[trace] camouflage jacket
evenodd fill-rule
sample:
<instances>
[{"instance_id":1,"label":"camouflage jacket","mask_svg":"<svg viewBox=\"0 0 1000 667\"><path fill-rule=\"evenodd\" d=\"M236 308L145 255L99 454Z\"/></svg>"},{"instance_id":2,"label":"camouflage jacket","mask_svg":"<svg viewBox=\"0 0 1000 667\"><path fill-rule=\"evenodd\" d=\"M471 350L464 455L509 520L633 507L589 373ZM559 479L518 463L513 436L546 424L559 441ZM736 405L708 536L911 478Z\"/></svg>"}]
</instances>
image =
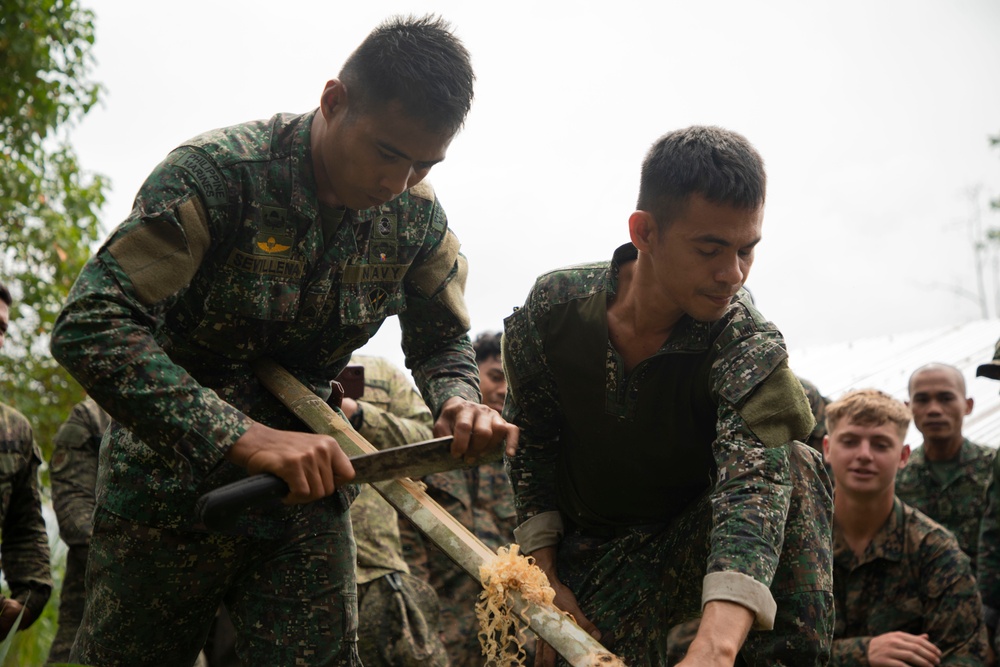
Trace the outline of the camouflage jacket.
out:
<instances>
[{"instance_id":1,"label":"camouflage jacket","mask_svg":"<svg viewBox=\"0 0 1000 667\"><path fill-rule=\"evenodd\" d=\"M948 477L943 483L930 467L934 464L926 460L924 446L913 451L905 467L897 473L896 495L906 504L919 510L942 525L953 533L963 551L969 556L974 573L976 569L980 524L986 504L986 493L992 474L993 460L997 450L973 443L966 439L962 443L956 466L948 469Z\"/></svg>"},{"instance_id":2,"label":"camouflage jacket","mask_svg":"<svg viewBox=\"0 0 1000 667\"><path fill-rule=\"evenodd\" d=\"M363 365L365 370L364 395L358 400L362 416L358 431L362 436L379 449L398 446L432 438L432 423L430 411L415 388L404 373L383 358L355 355L350 363ZM357 582L363 584L395 571L410 572L403 557L397 513L371 486L365 484L350 510L357 548Z\"/></svg>"},{"instance_id":3,"label":"camouflage jacket","mask_svg":"<svg viewBox=\"0 0 1000 667\"><path fill-rule=\"evenodd\" d=\"M606 524L668 521L650 512L679 512L678 504L661 498L674 494L681 500L710 490L715 517L707 573L742 573L764 587L770 585L778 560L791 491L787 448L780 446L795 438L804 439L814 425L801 385L787 367L787 354L781 334L756 311L743 291L720 320L706 324L684 316L660 350L626 375L623 362L608 340L607 306L617 291L618 266L637 257L635 248L629 243L616 251L612 261L571 267L544 274L536 282L523 307L505 320L503 358L509 386L504 416L522 429L517 455L508 461L521 534L526 522L557 511L577 523L592 520ZM574 494L581 500L570 508L563 499ZM617 502L618 520L606 506ZM756 399L778 399L767 407ZM583 515L576 507L589 507L591 516Z\"/></svg>"},{"instance_id":4,"label":"camouflage jacket","mask_svg":"<svg viewBox=\"0 0 1000 667\"><path fill-rule=\"evenodd\" d=\"M99 449L102 437L110 422L110 417L92 398L88 397L75 405L66 421L61 425L54 439L50 468L53 503L62 540L69 546L88 546L92 531L92 519L94 511Z\"/></svg>"},{"instance_id":5,"label":"camouflage jacket","mask_svg":"<svg viewBox=\"0 0 1000 667\"><path fill-rule=\"evenodd\" d=\"M42 513L38 475L41 453L33 439L32 429L26 417L11 407L0 402L0 527L0 566L13 598L24 604L30 593L27 604L35 613L36 618L48 600L53 585L50 568L50 552L44 519Z\"/></svg>"},{"instance_id":6,"label":"camouflage jacket","mask_svg":"<svg viewBox=\"0 0 1000 667\"><path fill-rule=\"evenodd\" d=\"M432 189L423 183L377 209L358 211L320 206L312 164L309 132L315 111L299 116L285 115L208 132L175 149L151 174L138 192L132 212L82 270L57 321L52 338L52 353L113 417L98 477L98 506L146 524L173 527L193 526L193 505L203 491L245 476L245 471L225 461L223 456L254 420L281 429L304 428L256 379L250 362L269 356L323 398L354 350L364 344L390 315L399 315L404 350L422 394L435 413L451 395L479 401L477 377L463 295L466 264ZM349 499L338 491L329 499L306 506L272 508L248 514L236 531L264 537L278 537L305 512L342 511Z\"/></svg>"},{"instance_id":7,"label":"camouflage jacket","mask_svg":"<svg viewBox=\"0 0 1000 667\"><path fill-rule=\"evenodd\" d=\"M986 636L981 603L969 562L952 535L939 524L896 498L890 517L868 546L862 558L857 558L837 527L835 515L834 552L835 632L831 666L866 665L868 644L872 637L895 631L927 635L943 653L940 665L980 666L986 664Z\"/></svg>"},{"instance_id":8,"label":"camouflage jacket","mask_svg":"<svg viewBox=\"0 0 1000 667\"><path fill-rule=\"evenodd\" d=\"M981 523L978 545L977 580L990 628L995 628L1000 620L1000 456L996 456L993 463L984 512Z\"/></svg>"}]
</instances>

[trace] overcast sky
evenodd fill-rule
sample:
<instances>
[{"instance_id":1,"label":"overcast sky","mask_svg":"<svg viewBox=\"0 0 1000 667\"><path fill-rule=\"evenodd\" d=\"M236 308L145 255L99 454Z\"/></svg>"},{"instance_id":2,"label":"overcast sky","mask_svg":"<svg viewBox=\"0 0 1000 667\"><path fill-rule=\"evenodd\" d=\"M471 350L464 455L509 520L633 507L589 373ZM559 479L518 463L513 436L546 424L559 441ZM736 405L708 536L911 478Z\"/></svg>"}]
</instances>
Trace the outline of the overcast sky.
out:
<instances>
[{"instance_id":1,"label":"overcast sky","mask_svg":"<svg viewBox=\"0 0 1000 667\"><path fill-rule=\"evenodd\" d=\"M755 144L768 164L769 186L763 239L748 283L762 311L782 329L791 348L964 322L981 316L976 302L956 292L976 287L968 225L980 206L982 223L1000 226L1000 216L986 209L987 198L1000 196L1000 150L988 148L988 136L1000 134L1000 3L995 0L839 0L835 2L648 2L442 1L438 2L196 1L142 2L80 0L96 13L95 79L105 86L104 100L71 135L84 168L108 175L114 187L105 210L105 233L123 220L144 177L173 147L202 131L284 112L306 112L316 107L325 82L336 75L344 59L379 21L394 13L438 13L450 21L471 52L477 75L476 99L464 130L430 177L471 265L467 291L474 332L501 329L503 317L522 302L536 275L557 266L606 258L627 239L627 218L635 206L640 161L649 145L666 131L693 124L716 124L741 132ZM402 362L394 320L365 349Z\"/></svg>"}]
</instances>

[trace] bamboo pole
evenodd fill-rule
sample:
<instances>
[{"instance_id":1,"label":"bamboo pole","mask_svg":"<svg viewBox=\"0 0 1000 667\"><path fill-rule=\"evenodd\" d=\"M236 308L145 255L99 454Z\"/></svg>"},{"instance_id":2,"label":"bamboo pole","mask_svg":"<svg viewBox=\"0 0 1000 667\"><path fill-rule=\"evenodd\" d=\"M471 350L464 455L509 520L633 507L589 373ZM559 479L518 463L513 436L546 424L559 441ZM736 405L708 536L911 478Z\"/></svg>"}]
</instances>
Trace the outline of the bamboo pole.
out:
<instances>
[{"instance_id":1,"label":"bamboo pole","mask_svg":"<svg viewBox=\"0 0 1000 667\"><path fill-rule=\"evenodd\" d=\"M424 492L420 485L409 479L400 479L371 484L396 510L408 519L472 577L480 581L480 566L495 558L496 554ZM253 369L263 385L314 432L333 436L349 457L376 451L375 447L359 434L334 410L276 362L263 358L254 362ZM518 591L508 591L513 611L525 621L533 632L552 647L573 667L591 667L623 664L565 614L553 607L541 606L524 600Z\"/></svg>"}]
</instances>

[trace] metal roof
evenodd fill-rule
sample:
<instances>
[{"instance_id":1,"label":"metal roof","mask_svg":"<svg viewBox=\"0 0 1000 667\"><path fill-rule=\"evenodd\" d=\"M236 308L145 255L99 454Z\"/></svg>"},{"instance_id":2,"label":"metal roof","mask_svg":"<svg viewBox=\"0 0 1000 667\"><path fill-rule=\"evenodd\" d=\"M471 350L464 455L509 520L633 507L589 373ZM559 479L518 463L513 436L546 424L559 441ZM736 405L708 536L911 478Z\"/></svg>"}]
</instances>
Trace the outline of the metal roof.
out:
<instances>
[{"instance_id":1,"label":"metal roof","mask_svg":"<svg viewBox=\"0 0 1000 667\"><path fill-rule=\"evenodd\" d=\"M821 346L789 349L790 366L797 375L814 383L825 396L834 400L850 389L878 388L903 401L908 400L908 380L913 370L927 363L938 362L953 365L961 370L966 381L968 394L975 401L972 413L964 419L963 432L969 439L984 445L998 447L1000 441L1000 381L975 377L976 367L992 359L996 342L1000 336L1000 319L990 319L896 335L868 338ZM906 442L916 448L922 441L921 434L911 425Z\"/></svg>"}]
</instances>

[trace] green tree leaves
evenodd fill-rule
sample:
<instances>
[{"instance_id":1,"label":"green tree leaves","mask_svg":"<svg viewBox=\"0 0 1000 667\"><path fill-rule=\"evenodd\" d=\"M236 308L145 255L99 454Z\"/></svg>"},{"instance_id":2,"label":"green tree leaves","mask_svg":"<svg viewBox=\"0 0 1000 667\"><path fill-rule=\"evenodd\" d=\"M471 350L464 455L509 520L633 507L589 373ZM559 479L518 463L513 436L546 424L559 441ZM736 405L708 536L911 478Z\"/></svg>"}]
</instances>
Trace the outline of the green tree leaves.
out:
<instances>
[{"instance_id":1,"label":"green tree leaves","mask_svg":"<svg viewBox=\"0 0 1000 667\"><path fill-rule=\"evenodd\" d=\"M62 303L100 233L98 214L105 200L106 178L82 170L69 141L69 130L97 103L102 87L88 79L93 64L94 18L92 11L81 8L75 0L0 0L0 156L0 276L16 298L11 313L11 334L0 356L0 400L13 405L30 419L36 430L36 439L47 453L53 433L83 392L48 354L48 336Z\"/></svg>"}]
</instances>

